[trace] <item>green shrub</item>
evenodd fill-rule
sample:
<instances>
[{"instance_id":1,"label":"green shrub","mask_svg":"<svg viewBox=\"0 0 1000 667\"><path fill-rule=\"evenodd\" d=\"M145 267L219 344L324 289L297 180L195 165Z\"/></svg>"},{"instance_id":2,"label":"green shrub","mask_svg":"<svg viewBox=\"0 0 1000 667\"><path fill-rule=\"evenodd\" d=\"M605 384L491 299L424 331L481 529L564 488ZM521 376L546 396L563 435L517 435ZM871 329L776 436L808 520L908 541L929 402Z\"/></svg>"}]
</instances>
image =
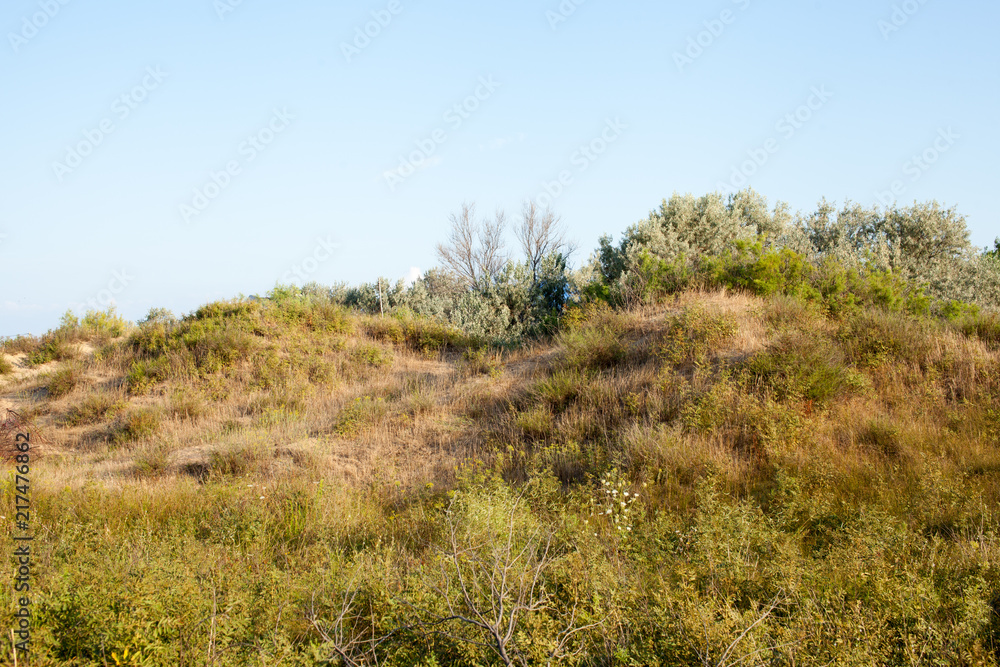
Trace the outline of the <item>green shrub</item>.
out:
<instances>
[{"instance_id":1,"label":"green shrub","mask_svg":"<svg viewBox=\"0 0 1000 667\"><path fill-rule=\"evenodd\" d=\"M934 324L900 313L889 313L876 310L863 310L852 315L842 323L837 336L846 351L849 362L860 367L873 367L902 360L923 364L929 356L931 343L928 333Z\"/></svg>"},{"instance_id":2,"label":"green shrub","mask_svg":"<svg viewBox=\"0 0 1000 667\"><path fill-rule=\"evenodd\" d=\"M374 345L361 345L353 350L352 355L356 361L378 368L382 368L391 365L392 361L392 354L387 350L381 347Z\"/></svg>"},{"instance_id":3,"label":"green shrub","mask_svg":"<svg viewBox=\"0 0 1000 667\"><path fill-rule=\"evenodd\" d=\"M737 331L736 319L730 315L711 312L702 308L687 308L683 313L670 319L664 342L659 350L660 356L673 366L692 365L696 367L704 366Z\"/></svg>"},{"instance_id":4,"label":"green shrub","mask_svg":"<svg viewBox=\"0 0 1000 667\"><path fill-rule=\"evenodd\" d=\"M630 354L626 338L627 327L623 316L607 307L594 305L574 312L566 317L566 326L556 339L564 347L564 363L569 367L583 370L608 368L624 363Z\"/></svg>"},{"instance_id":5,"label":"green shrub","mask_svg":"<svg viewBox=\"0 0 1000 667\"><path fill-rule=\"evenodd\" d=\"M764 248L762 240L754 243L747 241L737 241L732 249L722 254L704 258L705 271L710 285L746 290L763 296L782 294L811 298L819 298L819 293L811 282L815 271L805 256L787 248L777 250Z\"/></svg>"},{"instance_id":6,"label":"green shrub","mask_svg":"<svg viewBox=\"0 0 1000 667\"><path fill-rule=\"evenodd\" d=\"M480 374L487 374L493 377L496 377L502 374L502 364L500 354L496 352L492 352L485 348L468 348L463 353L460 368L464 373L475 375Z\"/></svg>"},{"instance_id":7,"label":"green shrub","mask_svg":"<svg viewBox=\"0 0 1000 667\"><path fill-rule=\"evenodd\" d=\"M166 381L174 374L173 366L169 357L161 356L151 360L141 360L133 363L125 377L125 388L130 394L139 395L146 393L155 384Z\"/></svg>"},{"instance_id":8,"label":"green shrub","mask_svg":"<svg viewBox=\"0 0 1000 667\"><path fill-rule=\"evenodd\" d=\"M27 361L30 366L36 367L54 361L65 361L75 358L75 353L65 336L58 332L50 332L41 338L36 348L28 353Z\"/></svg>"},{"instance_id":9,"label":"green shrub","mask_svg":"<svg viewBox=\"0 0 1000 667\"><path fill-rule=\"evenodd\" d=\"M59 398L69 394L77 387L81 380L81 372L76 368L71 366L60 370L52 374L49 379L47 386L47 392L50 397L55 398Z\"/></svg>"},{"instance_id":10,"label":"green shrub","mask_svg":"<svg viewBox=\"0 0 1000 667\"><path fill-rule=\"evenodd\" d=\"M403 323L399 320L395 318L379 318L371 320L365 324L365 332L377 341L387 341L396 345L400 345L406 342L407 338Z\"/></svg>"},{"instance_id":11,"label":"green shrub","mask_svg":"<svg viewBox=\"0 0 1000 667\"><path fill-rule=\"evenodd\" d=\"M71 426L79 426L96 424L117 413L128 405L120 397L114 394L102 392L88 395L78 404L70 409L66 417L66 423Z\"/></svg>"},{"instance_id":12,"label":"green shrub","mask_svg":"<svg viewBox=\"0 0 1000 667\"><path fill-rule=\"evenodd\" d=\"M1000 315L994 312L988 313L978 313L967 313L959 317L955 323L959 330L967 336L976 338L992 349L1000 349Z\"/></svg>"},{"instance_id":13,"label":"green shrub","mask_svg":"<svg viewBox=\"0 0 1000 667\"><path fill-rule=\"evenodd\" d=\"M111 441L116 444L127 444L150 438L156 435L161 427L161 420L160 415L157 411L150 409L139 409L122 413L116 417L109 430L109 436Z\"/></svg>"},{"instance_id":14,"label":"green shrub","mask_svg":"<svg viewBox=\"0 0 1000 667\"><path fill-rule=\"evenodd\" d=\"M331 363L323 361L315 361L309 364L307 371L308 378L311 383L322 385L332 385L336 379L336 367Z\"/></svg>"},{"instance_id":15,"label":"green shrub","mask_svg":"<svg viewBox=\"0 0 1000 667\"><path fill-rule=\"evenodd\" d=\"M10 374L14 372L14 367L8 359L0 353L0 376Z\"/></svg>"},{"instance_id":16,"label":"green shrub","mask_svg":"<svg viewBox=\"0 0 1000 667\"><path fill-rule=\"evenodd\" d=\"M388 407L384 399L365 396L356 399L339 413L334 424L334 432L342 437L349 438L355 437L367 428L379 422L385 418L388 412Z\"/></svg>"},{"instance_id":17,"label":"green shrub","mask_svg":"<svg viewBox=\"0 0 1000 667\"><path fill-rule=\"evenodd\" d=\"M251 333L234 322L206 319L191 322L179 332L179 341L193 356L195 367L205 373L213 373L222 371L250 357L252 351L258 346Z\"/></svg>"},{"instance_id":18,"label":"green shrub","mask_svg":"<svg viewBox=\"0 0 1000 667\"><path fill-rule=\"evenodd\" d=\"M403 324L407 344L414 350L426 353L430 353L442 351L448 348L456 348L460 349L477 346L474 340L455 327L443 323L421 318L403 320Z\"/></svg>"},{"instance_id":19,"label":"green shrub","mask_svg":"<svg viewBox=\"0 0 1000 667\"><path fill-rule=\"evenodd\" d=\"M37 349L41 340L35 336L27 335L19 335L15 337L7 337L0 340L0 351L10 355L22 354L29 354Z\"/></svg>"},{"instance_id":20,"label":"green shrub","mask_svg":"<svg viewBox=\"0 0 1000 667\"><path fill-rule=\"evenodd\" d=\"M189 391L179 390L172 394L169 406L169 415L179 419L192 420L196 420L203 416L207 413L208 408L202 396Z\"/></svg>"},{"instance_id":21,"label":"green shrub","mask_svg":"<svg viewBox=\"0 0 1000 667\"><path fill-rule=\"evenodd\" d=\"M87 312L80 323L81 334L88 339L106 340L123 336L133 325L122 317L112 307L104 311L96 311L92 310Z\"/></svg>"},{"instance_id":22,"label":"green shrub","mask_svg":"<svg viewBox=\"0 0 1000 667\"><path fill-rule=\"evenodd\" d=\"M744 380L751 390L763 391L779 400L797 399L825 403L834 398L864 389L868 384L863 376L849 367L844 354L837 345L820 335L803 332L789 332L782 335L764 351L756 354L745 362L741 368Z\"/></svg>"}]
</instances>

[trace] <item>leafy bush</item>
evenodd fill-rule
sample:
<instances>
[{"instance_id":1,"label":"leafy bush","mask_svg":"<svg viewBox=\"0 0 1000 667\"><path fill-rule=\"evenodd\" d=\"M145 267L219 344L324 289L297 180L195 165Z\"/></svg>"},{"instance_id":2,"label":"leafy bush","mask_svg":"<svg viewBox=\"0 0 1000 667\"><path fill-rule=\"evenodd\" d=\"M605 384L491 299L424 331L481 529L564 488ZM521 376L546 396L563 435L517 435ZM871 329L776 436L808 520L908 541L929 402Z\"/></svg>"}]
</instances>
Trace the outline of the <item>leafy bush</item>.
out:
<instances>
[{"instance_id":1,"label":"leafy bush","mask_svg":"<svg viewBox=\"0 0 1000 667\"><path fill-rule=\"evenodd\" d=\"M624 362L628 356L629 350L625 337L628 328L624 316L601 304L595 304L573 312L567 320L566 325L556 339L564 348L564 360L568 367L582 369L595 369L608 368Z\"/></svg>"},{"instance_id":2,"label":"leafy bush","mask_svg":"<svg viewBox=\"0 0 1000 667\"><path fill-rule=\"evenodd\" d=\"M19 335L14 337L6 337L0 340L0 350L9 355L26 354L33 352L37 347L39 343L39 338L29 335Z\"/></svg>"},{"instance_id":3,"label":"leafy bush","mask_svg":"<svg viewBox=\"0 0 1000 667\"><path fill-rule=\"evenodd\" d=\"M748 359L742 366L744 380L751 389L763 391L779 400L797 399L824 403L836 397L864 389L868 385L863 376L849 367L844 354L837 345L819 335L802 332L789 333L783 335L765 350Z\"/></svg>"},{"instance_id":4,"label":"leafy bush","mask_svg":"<svg viewBox=\"0 0 1000 667\"><path fill-rule=\"evenodd\" d=\"M629 228L616 247L608 237L603 237L594 265L600 287L590 287L585 293L620 304L640 303L672 293L695 281L740 288L764 295L779 293L824 300L835 312L852 305L852 299L895 310L925 313L933 301L960 300L993 308L1000 307L1000 262L970 245L966 220L953 209L943 209L935 202L905 208L867 209L848 202L839 213L824 200L812 215L792 217L781 203L769 214L766 201L750 190L731 195L726 203L718 194L699 198L675 196L645 220Z\"/></svg>"},{"instance_id":5,"label":"leafy bush","mask_svg":"<svg viewBox=\"0 0 1000 667\"><path fill-rule=\"evenodd\" d=\"M81 372L76 368L71 366L53 373L50 377L47 386L48 395L53 398L59 398L69 394L75 389L80 382L81 378Z\"/></svg>"},{"instance_id":6,"label":"leafy bush","mask_svg":"<svg viewBox=\"0 0 1000 667\"><path fill-rule=\"evenodd\" d=\"M49 333L42 337L35 349L28 354L27 361L30 366L37 367L53 361L65 361L75 358L75 353L64 334L57 331Z\"/></svg>"},{"instance_id":7,"label":"leafy bush","mask_svg":"<svg viewBox=\"0 0 1000 667\"><path fill-rule=\"evenodd\" d=\"M148 361L144 360L133 362L126 375L124 384L126 389L130 394L139 395L146 393L155 384L165 381L174 374L174 368L169 357L161 356Z\"/></svg>"},{"instance_id":8,"label":"leafy bush","mask_svg":"<svg viewBox=\"0 0 1000 667\"><path fill-rule=\"evenodd\" d=\"M151 409L139 409L125 412L116 417L109 430L109 436L111 441L116 444L127 444L150 438L158 433L161 427L160 413Z\"/></svg>"},{"instance_id":9,"label":"leafy bush","mask_svg":"<svg viewBox=\"0 0 1000 667\"><path fill-rule=\"evenodd\" d=\"M352 351L353 358L359 362L378 368L382 368L391 365L392 361L392 357L391 353L381 347L373 345L360 345Z\"/></svg>"},{"instance_id":10,"label":"leafy bush","mask_svg":"<svg viewBox=\"0 0 1000 667\"><path fill-rule=\"evenodd\" d=\"M735 319L730 315L714 313L698 307L686 309L681 315L671 318L659 355L673 366L682 366L691 365L698 367L705 366L724 344L737 330Z\"/></svg>"},{"instance_id":11,"label":"leafy bush","mask_svg":"<svg viewBox=\"0 0 1000 667\"><path fill-rule=\"evenodd\" d=\"M977 338L992 349L1000 349L1000 316L996 313L966 312L955 318L956 327L967 336Z\"/></svg>"},{"instance_id":12,"label":"leafy bush","mask_svg":"<svg viewBox=\"0 0 1000 667\"><path fill-rule=\"evenodd\" d=\"M356 399L339 413L335 421L334 430L338 435L347 438L352 438L357 436L365 429L381 421L387 415L388 409L385 399L366 396Z\"/></svg>"},{"instance_id":13,"label":"leafy bush","mask_svg":"<svg viewBox=\"0 0 1000 667\"><path fill-rule=\"evenodd\" d=\"M105 311L88 311L80 323L81 335L89 339L95 339L102 341L122 336L133 326L130 322L118 315L113 307Z\"/></svg>"},{"instance_id":14,"label":"leafy bush","mask_svg":"<svg viewBox=\"0 0 1000 667\"><path fill-rule=\"evenodd\" d=\"M169 408L169 415L180 419L191 420L195 420L205 415L208 410L207 406L203 398L199 395L189 391L179 390L174 393L171 397Z\"/></svg>"},{"instance_id":15,"label":"leafy bush","mask_svg":"<svg viewBox=\"0 0 1000 667\"><path fill-rule=\"evenodd\" d=\"M0 376L10 374L14 372L14 368L12 364L8 360L5 356L0 355Z\"/></svg>"},{"instance_id":16,"label":"leafy bush","mask_svg":"<svg viewBox=\"0 0 1000 667\"><path fill-rule=\"evenodd\" d=\"M480 374L487 374L494 377L499 376L502 372L501 356L495 352L491 352L485 348L469 348L464 351L459 369L464 373L473 375Z\"/></svg>"},{"instance_id":17,"label":"leafy bush","mask_svg":"<svg viewBox=\"0 0 1000 667\"><path fill-rule=\"evenodd\" d=\"M139 327L143 328L159 326L169 327L175 325L178 321L175 315L168 309L155 307L150 309L146 317L138 322Z\"/></svg>"},{"instance_id":18,"label":"leafy bush","mask_svg":"<svg viewBox=\"0 0 1000 667\"><path fill-rule=\"evenodd\" d=\"M97 424L109 417L115 415L127 405L120 397L114 394L101 392L87 395L80 403L70 409L66 417L66 423L71 426L77 426Z\"/></svg>"}]
</instances>

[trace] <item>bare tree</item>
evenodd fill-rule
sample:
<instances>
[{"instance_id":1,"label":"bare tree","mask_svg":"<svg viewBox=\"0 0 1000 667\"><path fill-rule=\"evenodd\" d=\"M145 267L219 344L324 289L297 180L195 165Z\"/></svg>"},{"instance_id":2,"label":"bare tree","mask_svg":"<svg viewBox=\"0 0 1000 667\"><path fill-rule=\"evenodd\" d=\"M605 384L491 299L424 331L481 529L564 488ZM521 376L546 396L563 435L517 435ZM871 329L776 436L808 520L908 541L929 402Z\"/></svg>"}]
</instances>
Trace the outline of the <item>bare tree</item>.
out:
<instances>
[{"instance_id":1,"label":"bare tree","mask_svg":"<svg viewBox=\"0 0 1000 667\"><path fill-rule=\"evenodd\" d=\"M539 612L553 612L555 605L547 589L545 579L556 558L553 552L553 532L536 529L523 536L515 518L522 502L519 498L512 503L506 518L506 529L494 539L483 542L480 538L462 534L453 513L454 500L447 514L447 546L440 561L441 570L439 580L428 585L446 605L447 615L431 614L435 619L430 626L457 624L456 632L434 630L439 634L490 650L497 655L505 666L528 665L527 659L518 646L518 634L524 630L521 624L525 616ZM579 599L575 601L568 615L560 614L563 625L547 651L547 666L584 652L585 644L576 641L577 635L600 626L604 620L585 624L580 621Z\"/></svg>"},{"instance_id":2,"label":"bare tree","mask_svg":"<svg viewBox=\"0 0 1000 667\"><path fill-rule=\"evenodd\" d=\"M485 279L496 279L508 260L503 237L506 227L506 217L504 212L498 209L493 219L477 220L475 204L464 203L459 213L450 215L451 228L448 241L437 246L438 255L444 264L469 285L474 285Z\"/></svg>"},{"instance_id":3,"label":"bare tree","mask_svg":"<svg viewBox=\"0 0 1000 667\"><path fill-rule=\"evenodd\" d=\"M496 279L509 260L503 237L507 227L506 213L498 207L493 220L485 219L481 222L479 237L479 268L482 278Z\"/></svg>"},{"instance_id":4,"label":"bare tree","mask_svg":"<svg viewBox=\"0 0 1000 667\"><path fill-rule=\"evenodd\" d=\"M573 252L573 246L565 240L565 231L561 224L561 219L554 214L550 209L540 210L533 201L526 201L522 210L522 220L520 226L514 230L531 270L533 283L537 281L538 272L545 257L554 252L569 254Z\"/></svg>"},{"instance_id":5,"label":"bare tree","mask_svg":"<svg viewBox=\"0 0 1000 667\"><path fill-rule=\"evenodd\" d=\"M356 568L342 593L339 606L333 608L336 615L332 620L326 623L322 622L316 609L316 595L313 594L307 618L322 638L331 652L340 659L345 667L362 667L367 664L378 664L378 656L377 649L397 633L408 628L403 626L385 635L379 636L374 633L374 628L366 628L365 624L369 619L357 608L361 605L357 598L362 591L359 582L363 568Z\"/></svg>"}]
</instances>

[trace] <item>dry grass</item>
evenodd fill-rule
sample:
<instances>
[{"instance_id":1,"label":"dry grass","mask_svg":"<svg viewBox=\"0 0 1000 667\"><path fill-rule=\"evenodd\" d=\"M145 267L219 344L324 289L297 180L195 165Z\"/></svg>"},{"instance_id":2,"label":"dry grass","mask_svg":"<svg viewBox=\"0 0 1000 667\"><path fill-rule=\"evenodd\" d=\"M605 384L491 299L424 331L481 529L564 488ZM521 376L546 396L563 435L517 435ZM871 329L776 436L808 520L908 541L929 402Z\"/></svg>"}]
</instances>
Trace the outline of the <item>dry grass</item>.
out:
<instances>
[{"instance_id":1,"label":"dry grass","mask_svg":"<svg viewBox=\"0 0 1000 667\"><path fill-rule=\"evenodd\" d=\"M784 297L765 298L722 292L685 292L663 306L627 312L595 311L574 316L558 338L502 354L456 346L450 333L413 322L323 314L332 325L255 323L265 336L246 339L222 318L225 339L240 340L247 352L220 364L208 355L191 367L176 353L145 358L146 368L166 364L163 371L143 371L140 382L129 383L140 360L122 338L98 350L84 342L75 344L76 360L17 370L0 378L0 405L32 415L55 457L54 474L75 486L92 479L129 483L139 477L165 484L187 478L304 475L313 479L336 478L359 488L388 483L415 490L429 483L448 486L458 464L473 457L498 466L514 479L523 478L532 466L558 460L564 483L582 480L585 472L618 465L638 481L657 482L666 503L689 506L693 481L710 470L725 476L739 494L769 488L776 465L808 470L834 459L845 476L913 465L937 455L981 476L998 465L988 443L996 430L981 416L995 398L999 354L980 340L936 323L917 324L877 313L836 321L802 302ZM760 364L791 344L798 353L804 335L822 344L803 364L825 363L857 370L848 383L827 376L789 377L790 370ZM51 393L51 378L66 376L68 390ZM815 389L816 382L833 382L832 390Z\"/></svg>"}]
</instances>

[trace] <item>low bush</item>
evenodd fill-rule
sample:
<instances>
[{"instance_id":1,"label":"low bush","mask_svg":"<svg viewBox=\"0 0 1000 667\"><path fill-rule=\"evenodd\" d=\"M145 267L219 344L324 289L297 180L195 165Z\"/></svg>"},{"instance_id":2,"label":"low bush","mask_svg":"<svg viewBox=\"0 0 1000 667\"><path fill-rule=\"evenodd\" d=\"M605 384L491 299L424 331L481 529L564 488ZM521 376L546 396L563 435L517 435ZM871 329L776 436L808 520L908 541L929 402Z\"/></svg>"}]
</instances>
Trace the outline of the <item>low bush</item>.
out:
<instances>
[{"instance_id":1,"label":"low bush","mask_svg":"<svg viewBox=\"0 0 1000 667\"><path fill-rule=\"evenodd\" d=\"M172 394L169 405L168 414L173 417L185 420L196 420L205 415L208 411L208 407L203 397L191 391L179 390Z\"/></svg>"},{"instance_id":2,"label":"low bush","mask_svg":"<svg viewBox=\"0 0 1000 667\"><path fill-rule=\"evenodd\" d=\"M955 326L967 336L976 338L993 350L1000 350L1000 315L994 312L988 313L976 312L974 313L966 313L955 319Z\"/></svg>"},{"instance_id":3,"label":"low bush","mask_svg":"<svg viewBox=\"0 0 1000 667\"><path fill-rule=\"evenodd\" d=\"M66 336L57 331L46 334L41 338L37 346L27 355L27 361L30 366L37 367L53 361L67 361L75 358L76 354Z\"/></svg>"},{"instance_id":4,"label":"low bush","mask_svg":"<svg viewBox=\"0 0 1000 667\"><path fill-rule=\"evenodd\" d=\"M67 395L73 391L78 385L82 378L81 371L75 367L71 366L55 372L49 378L47 385L47 392L50 397L55 398L59 398Z\"/></svg>"},{"instance_id":5,"label":"low bush","mask_svg":"<svg viewBox=\"0 0 1000 667\"><path fill-rule=\"evenodd\" d=\"M629 356L628 338L628 326L625 316L601 304L594 304L574 311L567 316L564 328L556 338L564 349L563 363L568 367L583 370L609 368L623 363Z\"/></svg>"},{"instance_id":6,"label":"low bush","mask_svg":"<svg viewBox=\"0 0 1000 667\"><path fill-rule=\"evenodd\" d=\"M65 419L66 423L71 426L79 426L96 424L116 415L120 411L128 405L119 395L105 392L88 394L80 403L70 408Z\"/></svg>"},{"instance_id":7,"label":"low bush","mask_svg":"<svg viewBox=\"0 0 1000 667\"><path fill-rule=\"evenodd\" d=\"M721 313L715 313L698 307L686 309L681 315L671 317L659 351L660 356L673 366L687 366L702 367L708 363L737 331L737 325L734 316Z\"/></svg>"},{"instance_id":8,"label":"low bush","mask_svg":"<svg viewBox=\"0 0 1000 667\"><path fill-rule=\"evenodd\" d=\"M354 438L366 429L382 421L388 415L388 406L384 398L365 396L356 399L338 414L334 424L334 432L341 437Z\"/></svg>"},{"instance_id":9,"label":"low bush","mask_svg":"<svg viewBox=\"0 0 1000 667\"><path fill-rule=\"evenodd\" d=\"M375 345L360 345L352 351L352 357L359 362L377 368L383 368L392 364L392 356L390 352L383 348Z\"/></svg>"},{"instance_id":10,"label":"low bush","mask_svg":"<svg viewBox=\"0 0 1000 667\"><path fill-rule=\"evenodd\" d=\"M842 350L833 342L820 335L803 332L790 332L782 335L764 351L756 354L741 365L740 370L744 381L751 390L761 391L779 400L805 400L823 404L834 398L862 390L869 385L864 376L850 367Z\"/></svg>"},{"instance_id":11,"label":"low bush","mask_svg":"<svg viewBox=\"0 0 1000 667\"><path fill-rule=\"evenodd\" d=\"M114 420L109 429L109 438L115 445L129 444L155 436L161 429L161 418L158 411L151 409L137 409L121 413Z\"/></svg>"}]
</instances>

